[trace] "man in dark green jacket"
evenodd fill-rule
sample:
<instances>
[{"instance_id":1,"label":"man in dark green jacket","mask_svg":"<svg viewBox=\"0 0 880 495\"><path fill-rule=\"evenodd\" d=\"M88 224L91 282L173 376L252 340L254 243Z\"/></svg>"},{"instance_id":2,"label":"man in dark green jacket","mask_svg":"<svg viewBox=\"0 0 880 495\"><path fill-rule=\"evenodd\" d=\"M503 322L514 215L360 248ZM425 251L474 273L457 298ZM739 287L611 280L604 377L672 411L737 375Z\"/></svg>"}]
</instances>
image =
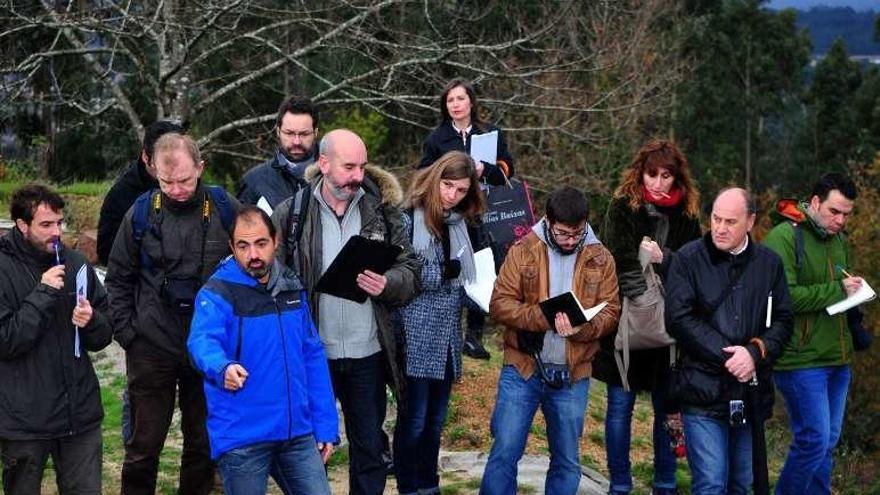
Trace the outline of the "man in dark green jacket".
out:
<instances>
[{"instance_id":1,"label":"man in dark green jacket","mask_svg":"<svg viewBox=\"0 0 880 495\"><path fill-rule=\"evenodd\" d=\"M16 227L0 239L0 454L3 470L3 491L8 495L41 494L41 479L48 457L52 457L59 493L101 494L102 447L101 424L103 412L98 381L87 351L99 351L110 343L113 329L107 316L107 296L93 270L79 252L64 248L60 241L64 202L59 195L43 186L30 185L13 192L10 211ZM85 292L78 297L78 286Z\"/></svg>"},{"instance_id":2,"label":"man in dark green jacket","mask_svg":"<svg viewBox=\"0 0 880 495\"><path fill-rule=\"evenodd\" d=\"M843 229L854 206L858 191L850 179L835 172L823 176L814 186L809 201L799 204L792 200L782 200L777 205L777 213L784 219L767 236L765 244L782 258L795 316L795 329L774 369L774 379L785 400L793 435L790 450L776 487L776 494L829 493L833 450L840 436L850 378L850 365L853 349L845 312L830 317L825 308L844 299L861 288L862 279L852 276L852 261Z\"/></svg>"}]
</instances>

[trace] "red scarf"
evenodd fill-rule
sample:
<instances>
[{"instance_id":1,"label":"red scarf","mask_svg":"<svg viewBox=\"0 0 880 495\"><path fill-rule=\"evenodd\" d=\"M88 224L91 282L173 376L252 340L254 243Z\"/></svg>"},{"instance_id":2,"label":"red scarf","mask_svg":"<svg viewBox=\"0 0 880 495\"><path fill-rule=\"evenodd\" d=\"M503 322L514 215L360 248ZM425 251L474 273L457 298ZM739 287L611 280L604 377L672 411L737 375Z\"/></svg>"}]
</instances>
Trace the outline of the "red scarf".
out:
<instances>
[{"instance_id":1,"label":"red scarf","mask_svg":"<svg viewBox=\"0 0 880 495\"><path fill-rule=\"evenodd\" d=\"M672 207L677 205L683 200L683 191L674 185L673 186L668 193L668 197L660 197L654 196L643 184L643 194L644 200L657 206L662 207Z\"/></svg>"}]
</instances>

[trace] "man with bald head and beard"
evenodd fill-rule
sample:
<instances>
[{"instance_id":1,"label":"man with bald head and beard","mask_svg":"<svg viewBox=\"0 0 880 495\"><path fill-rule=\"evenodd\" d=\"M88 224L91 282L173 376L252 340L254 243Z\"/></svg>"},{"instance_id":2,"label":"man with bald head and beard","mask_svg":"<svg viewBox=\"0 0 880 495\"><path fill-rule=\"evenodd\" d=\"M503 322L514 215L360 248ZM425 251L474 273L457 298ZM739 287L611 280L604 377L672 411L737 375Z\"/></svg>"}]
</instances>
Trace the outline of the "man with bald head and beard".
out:
<instances>
[{"instance_id":1,"label":"man with bald head and beard","mask_svg":"<svg viewBox=\"0 0 880 495\"><path fill-rule=\"evenodd\" d=\"M334 393L341 403L349 443L350 494L380 494L384 492L386 473L383 458L383 423L386 411L385 383L389 382L401 405L403 377L396 354L398 343L391 319L392 307L406 303L419 292L421 263L413 252L402 214L398 206L402 198L401 186L393 175L373 165L367 165L367 150L361 138L349 130L341 129L328 132L321 142L317 164L306 170L305 175L308 185L275 208L272 220L277 225L282 241L276 256L296 270L307 292L311 311L327 354ZM354 234L404 247L392 267L382 274L367 270L357 276L357 285L369 296L365 302L359 303L315 291L315 285L348 240Z\"/></svg>"},{"instance_id":2,"label":"man with bald head and beard","mask_svg":"<svg viewBox=\"0 0 880 495\"><path fill-rule=\"evenodd\" d=\"M673 380L673 398L681 407L692 479L692 494L744 494L749 492L753 477L752 428L763 428L763 422L772 412L774 393L770 372L772 363L779 357L792 332L793 315L782 261L774 252L752 241L750 233L755 221L756 207L749 193L740 187L722 190L713 204L710 232L701 239L690 242L681 248L669 267L666 285L666 312L667 330L677 340L680 351L680 372Z\"/></svg>"}]
</instances>

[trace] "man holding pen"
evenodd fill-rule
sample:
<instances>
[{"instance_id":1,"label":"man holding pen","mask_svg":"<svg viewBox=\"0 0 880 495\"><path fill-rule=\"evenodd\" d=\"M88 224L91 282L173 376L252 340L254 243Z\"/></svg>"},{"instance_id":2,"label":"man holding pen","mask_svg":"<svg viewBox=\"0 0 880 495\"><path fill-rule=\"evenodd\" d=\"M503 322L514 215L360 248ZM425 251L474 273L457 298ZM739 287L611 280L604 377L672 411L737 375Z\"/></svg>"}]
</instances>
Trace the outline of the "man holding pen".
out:
<instances>
[{"instance_id":1,"label":"man holding pen","mask_svg":"<svg viewBox=\"0 0 880 495\"><path fill-rule=\"evenodd\" d=\"M793 436L788 456L776 487L776 494L830 493L833 452L841 433L849 384L853 345L846 314L829 315L825 308L855 293L862 286L862 279L851 274L853 261L843 228L853 210L858 191L851 179L837 173L830 173L821 177L814 186L809 201L800 203L793 200L779 200L776 213L783 219L767 236L765 244L782 258L795 316L794 332L774 370L774 379L785 400Z\"/></svg>"},{"instance_id":2,"label":"man holding pen","mask_svg":"<svg viewBox=\"0 0 880 495\"><path fill-rule=\"evenodd\" d=\"M103 415L98 381L87 351L99 351L111 342L112 328L106 315L108 297L93 271L80 253L66 248L60 243L64 201L58 194L42 185L27 185L13 193L9 211L16 227L0 239L0 455L3 473L3 491L9 495L41 493L41 480L48 458L52 456L59 494L101 494L102 440L100 425ZM86 288L85 294L77 298L77 284ZM82 268L86 284L77 283L78 275Z\"/></svg>"}]
</instances>

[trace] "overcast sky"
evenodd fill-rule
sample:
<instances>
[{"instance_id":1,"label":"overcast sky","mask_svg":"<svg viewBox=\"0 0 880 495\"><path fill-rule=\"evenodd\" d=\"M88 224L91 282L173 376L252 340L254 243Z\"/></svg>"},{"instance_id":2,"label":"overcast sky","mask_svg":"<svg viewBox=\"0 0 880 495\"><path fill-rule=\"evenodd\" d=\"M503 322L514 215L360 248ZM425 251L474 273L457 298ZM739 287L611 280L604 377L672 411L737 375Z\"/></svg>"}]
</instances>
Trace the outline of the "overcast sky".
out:
<instances>
[{"instance_id":1,"label":"overcast sky","mask_svg":"<svg viewBox=\"0 0 880 495\"><path fill-rule=\"evenodd\" d=\"M860 11L867 10L871 10L880 11L880 0L770 0L769 7L778 9L791 7L801 9L808 9L815 6L823 5L835 7L842 6L848 6Z\"/></svg>"}]
</instances>

